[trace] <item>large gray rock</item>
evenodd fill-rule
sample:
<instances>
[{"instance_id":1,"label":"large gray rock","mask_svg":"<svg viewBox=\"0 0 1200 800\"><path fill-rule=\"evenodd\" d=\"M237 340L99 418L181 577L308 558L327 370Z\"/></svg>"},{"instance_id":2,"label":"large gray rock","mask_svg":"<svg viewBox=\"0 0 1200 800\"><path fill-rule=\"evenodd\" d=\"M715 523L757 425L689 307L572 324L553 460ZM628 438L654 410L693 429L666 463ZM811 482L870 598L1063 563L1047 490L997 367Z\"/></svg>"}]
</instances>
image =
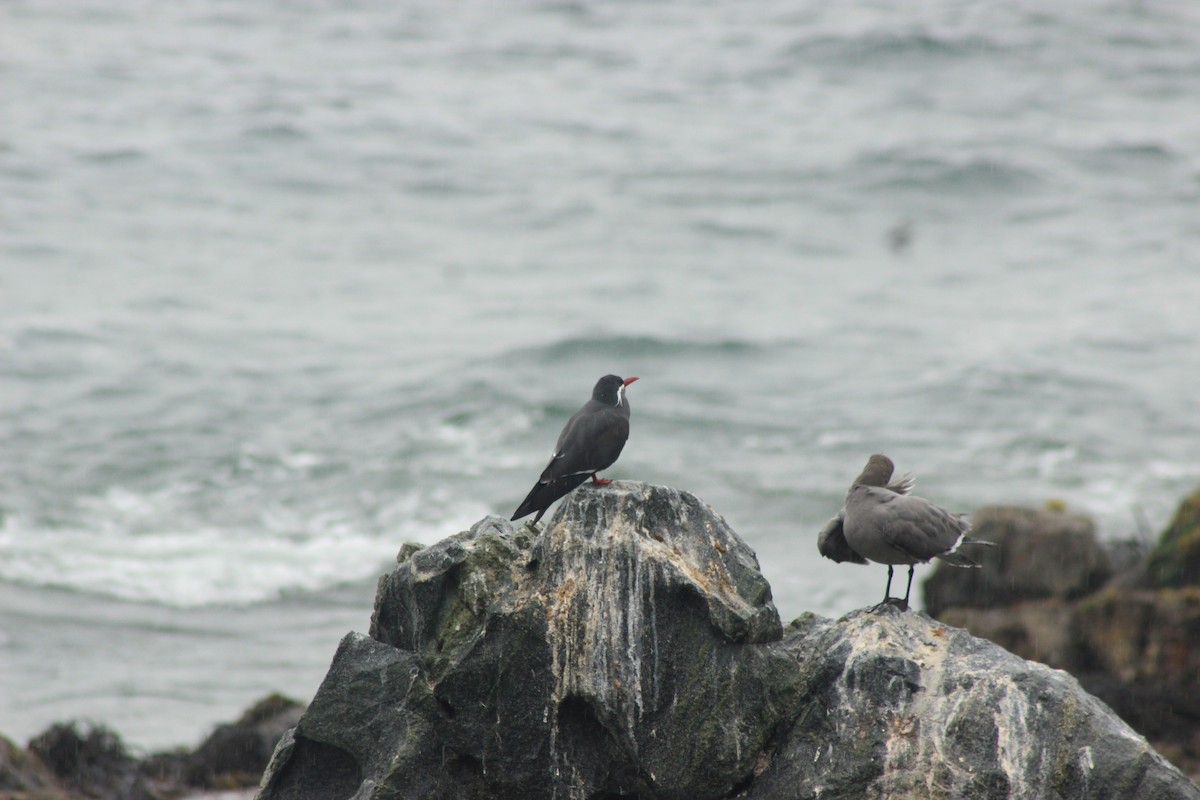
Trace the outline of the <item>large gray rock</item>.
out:
<instances>
[{"instance_id":1,"label":"large gray rock","mask_svg":"<svg viewBox=\"0 0 1200 800\"><path fill-rule=\"evenodd\" d=\"M878 613L857 611L835 622L807 615L793 623L784 641L806 675L806 700L799 717L745 798L909 798L1066 799L1200 798L1200 791L1070 675L1023 659L962 630L945 626L923 614L887 608Z\"/></svg>"},{"instance_id":2,"label":"large gray rock","mask_svg":"<svg viewBox=\"0 0 1200 800\"><path fill-rule=\"evenodd\" d=\"M426 549L404 548L398 568L381 580L370 635L348 634L310 708L276 750L258 797L332 800L412 798L736 798L863 797L1200 799L1199 791L1067 675L1023 660L919 614L855 614L835 622L809 616L790 627L785 638L753 553L709 507L687 493L635 483L617 483L605 489L584 488L568 496L540 537L496 517Z\"/></svg>"}]
</instances>

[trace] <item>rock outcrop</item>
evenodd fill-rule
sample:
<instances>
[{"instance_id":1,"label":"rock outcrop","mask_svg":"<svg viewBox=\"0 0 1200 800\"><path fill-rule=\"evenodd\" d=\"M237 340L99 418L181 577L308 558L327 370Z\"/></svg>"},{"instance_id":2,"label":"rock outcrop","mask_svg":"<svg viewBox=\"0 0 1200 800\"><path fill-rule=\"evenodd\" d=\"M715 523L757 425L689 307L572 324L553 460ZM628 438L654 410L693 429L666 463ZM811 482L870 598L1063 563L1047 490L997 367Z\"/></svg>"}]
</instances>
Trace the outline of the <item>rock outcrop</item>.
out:
<instances>
[{"instance_id":1,"label":"rock outcrop","mask_svg":"<svg viewBox=\"0 0 1200 800\"><path fill-rule=\"evenodd\" d=\"M150 800L156 796L145 778L140 773L137 760L127 752L119 736L103 726L87 724L55 724L29 742L29 751L47 765L66 790L98 798L127 798L131 800Z\"/></svg>"},{"instance_id":2,"label":"rock outcrop","mask_svg":"<svg viewBox=\"0 0 1200 800\"><path fill-rule=\"evenodd\" d=\"M936 618L946 608L993 608L1023 601L1053 599L1069 600L1087 595L1102 587L1112 574L1109 556L1097 540L1094 522L1090 518L1058 510L990 506L979 509L973 516L971 536L999 546L972 550L972 556L980 565L980 569L957 569L941 564L923 585L925 609Z\"/></svg>"},{"instance_id":3,"label":"rock outcrop","mask_svg":"<svg viewBox=\"0 0 1200 800\"><path fill-rule=\"evenodd\" d=\"M857 612L835 622L807 615L783 630L753 553L712 509L687 493L636 483L616 483L605 489L586 487L567 497L541 535L494 517L431 547L402 549L396 570L381 579L369 636L353 633L344 638L312 705L276 750L259 792L261 800L437 798L676 798L692 800L836 797L1200 799L1200 791L1073 679L914 612Z\"/></svg>"},{"instance_id":4,"label":"rock outcrop","mask_svg":"<svg viewBox=\"0 0 1200 800\"><path fill-rule=\"evenodd\" d=\"M187 759L186 785L211 789L228 789L257 784L269 761L274 749L285 733L297 724L305 709L304 705L290 698L276 693L264 698L245 711L237 721L219 726Z\"/></svg>"},{"instance_id":5,"label":"rock outcrop","mask_svg":"<svg viewBox=\"0 0 1200 800\"><path fill-rule=\"evenodd\" d=\"M236 722L219 726L194 752L183 749L152 754L140 759L127 749L119 734L102 725L77 721L55 724L31 739L24 750L0 736L0 800L165 800L183 797L202 789L232 790L257 785L270 756L284 732L296 724L304 707L295 701L274 693L255 704Z\"/></svg>"},{"instance_id":6,"label":"rock outcrop","mask_svg":"<svg viewBox=\"0 0 1200 800\"><path fill-rule=\"evenodd\" d=\"M1118 557L1110 557L1093 538L1091 520L1057 511L1008 508L983 508L975 517L976 534L983 538L996 537L1013 556L991 557L978 576L963 576L964 570L937 569L924 588L931 613L944 623L965 627L973 634L996 642L1019 655L1068 671L1195 778L1200 775L1200 585L1186 583L1198 579L1191 564L1196 542L1200 542L1200 494L1199 490L1184 500L1153 551L1145 559L1128 557L1129 544L1117 543ZM1107 583L1101 581L1109 565L1124 561L1125 570L1113 570ZM1042 560L1032 565L1030 554Z\"/></svg>"},{"instance_id":7,"label":"rock outcrop","mask_svg":"<svg viewBox=\"0 0 1200 800\"><path fill-rule=\"evenodd\" d=\"M747 798L827 797L848 798L1175 798L1200 796L1200 791L1166 763L1100 701L1084 692L1072 676L1015 656L986 641L938 623L923 614L887 610L883 613L856 612L838 621L800 618L786 642L806 672L806 706Z\"/></svg>"},{"instance_id":8,"label":"rock outcrop","mask_svg":"<svg viewBox=\"0 0 1200 800\"><path fill-rule=\"evenodd\" d=\"M1147 586L1163 588L1175 588L1200 585L1200 488L1190 494L1181 504L1172 520L1149 555L1144 572L1144 582Z\"/></svg>"},{"instance_id":9,"label":"rock outcrop","mask_svg":"<svg viewBox=\"0 0 1200 800\"><path fill-rule=\"evenodd\" d=\"M35 796L52 798L58 795L65 796L65 792L54 773L38 756L16 745L7 738L0 737L0 798L27 796Z\"/></svg>"}]
</instances>

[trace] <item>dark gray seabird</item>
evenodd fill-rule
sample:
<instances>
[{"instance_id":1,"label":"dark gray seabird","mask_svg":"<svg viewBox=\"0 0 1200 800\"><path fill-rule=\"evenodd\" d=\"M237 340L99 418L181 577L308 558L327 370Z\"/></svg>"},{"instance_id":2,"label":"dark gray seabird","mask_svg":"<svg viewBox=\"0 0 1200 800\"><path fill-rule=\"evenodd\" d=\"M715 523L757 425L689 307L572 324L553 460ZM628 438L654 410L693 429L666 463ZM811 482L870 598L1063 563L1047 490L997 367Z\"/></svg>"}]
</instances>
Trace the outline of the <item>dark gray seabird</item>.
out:
<instances>
[{"instance_id":1,"label":"dark gray seabird","mask_svg":"<svg viewBox=\"0 0 1200 800\"><path fill-rule=\"evenodd\" d=\"M850 488L843 508L821 531L818 538L818 548L822 555L835 561L865 564L871 561L888 565L888 581L882 605L894 605L907 610L915 564L937 558L958 567L979 567L977 563L957 551L962 544L993 545L967 537L970 524L965 515L950 512L922 498L908 495L914 481L906 475L892 482L894 464L886 455L871 455L866 466ZM896 563L910 566L905 598L890 598L890 586Z\"/></svg>"},{"instance_id":2,"label":"dark gray seabird","mask_svg":"<svg viewBox=\"0 0 1200 800\"><path fill-rule=\"evenodd\" d=\"M618 458L628 438L630 409L625 390L637 377L622 378L615 375L606 375L596 383L590 400L570 418L561 432L551 458L539 479L512 517L514 521L536 511L536 515L532 522L536 525L550 505L590 478L597 485L607 485L610 480L596 478L596 473L610 467Z\"/></svg>"}]
</instances>

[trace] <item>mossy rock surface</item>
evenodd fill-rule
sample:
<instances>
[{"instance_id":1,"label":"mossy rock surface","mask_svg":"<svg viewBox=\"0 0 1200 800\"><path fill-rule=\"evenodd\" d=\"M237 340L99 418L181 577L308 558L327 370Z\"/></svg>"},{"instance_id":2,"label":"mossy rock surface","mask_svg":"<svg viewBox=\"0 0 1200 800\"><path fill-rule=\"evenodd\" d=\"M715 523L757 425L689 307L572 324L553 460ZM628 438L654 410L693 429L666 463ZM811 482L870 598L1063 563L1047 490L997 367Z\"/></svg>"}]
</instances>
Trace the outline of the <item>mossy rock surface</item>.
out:
<instances>
[{"instance_id":1,"label":"mossy rock surface","mask_svg":"<svg viewBox=\"0 0 1200 800\"><path fill-rule=\"evenodd\" d=\"M1144 583L1153 587L1179 587L1191 585L1200 585L1200 488L1183 500L1170 524L1163 532L1157 544L1148 556Z\"/></svg>"}]
</instances>

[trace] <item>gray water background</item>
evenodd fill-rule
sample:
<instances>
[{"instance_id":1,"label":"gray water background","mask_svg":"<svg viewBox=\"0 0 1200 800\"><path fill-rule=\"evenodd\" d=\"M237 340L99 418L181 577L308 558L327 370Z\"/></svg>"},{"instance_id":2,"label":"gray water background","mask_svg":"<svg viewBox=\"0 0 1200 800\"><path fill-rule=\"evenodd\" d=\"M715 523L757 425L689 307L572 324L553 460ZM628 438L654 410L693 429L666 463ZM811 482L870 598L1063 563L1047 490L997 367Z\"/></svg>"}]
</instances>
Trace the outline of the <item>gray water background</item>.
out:
<instances>
[{"instance_id":1,"label":"gray water background","mask_svg":"<svg viewBox=\"0 0 1200 800\"><path fill-rule=\"evenodd\" d=\"M603 373L634 374L632 438L611 475L689 489L711 503L757 551L782 615L844 613L880 599L885 571L820 560L814 536L870 453L884 451L918 477L918 492L954 509L1062 499L1113 538L1157 533L1182 495L1200 483L1200 357L1200 7L1191 2L615 3L116 2L3 0L0 4L0 731L20 741L60 718L93 716L145 748L191 743L271 689L311 698L341 634L367 628L375 581L405 540L436 541L489 513L510 514L540 471L561 425ZM890 245L895 230L911 232L907 248Z\"/></svg>"}]
</instances>

